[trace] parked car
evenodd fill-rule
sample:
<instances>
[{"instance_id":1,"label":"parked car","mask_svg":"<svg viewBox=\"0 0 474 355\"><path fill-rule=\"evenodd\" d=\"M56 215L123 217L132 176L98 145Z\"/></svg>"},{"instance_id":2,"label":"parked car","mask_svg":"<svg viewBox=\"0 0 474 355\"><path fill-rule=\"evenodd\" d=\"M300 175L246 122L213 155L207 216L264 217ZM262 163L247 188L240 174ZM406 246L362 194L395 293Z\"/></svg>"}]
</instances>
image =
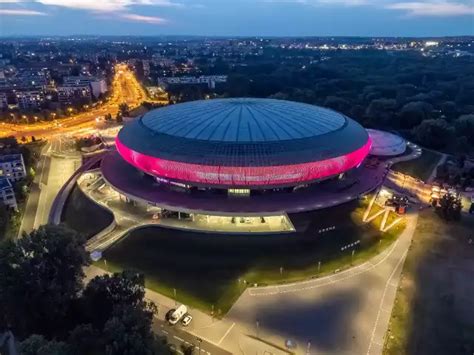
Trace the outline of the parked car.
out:
<instances>
[{"instance_id":1,"label":"parked car","mask_svg":"<svg viewBox=\"0 0 474 355\"><path fill-rule=\"evenodd\" d=\"M182 319L181 322L183 326L188 326L191 322L193 318L190 314L186 314Z\"/></svg>"},{"instance_id":2,"label":"parked car","mask_svg":"<svg viewBox=\"0 0 474 355\"><path fill-rule=\"evenodd\" d=\"M172 325L173 325L179 322L187 312L187 308L185 305L181 305L172 313L171 314L168 320L168 322Z\"/></svg>"}]
</instances>

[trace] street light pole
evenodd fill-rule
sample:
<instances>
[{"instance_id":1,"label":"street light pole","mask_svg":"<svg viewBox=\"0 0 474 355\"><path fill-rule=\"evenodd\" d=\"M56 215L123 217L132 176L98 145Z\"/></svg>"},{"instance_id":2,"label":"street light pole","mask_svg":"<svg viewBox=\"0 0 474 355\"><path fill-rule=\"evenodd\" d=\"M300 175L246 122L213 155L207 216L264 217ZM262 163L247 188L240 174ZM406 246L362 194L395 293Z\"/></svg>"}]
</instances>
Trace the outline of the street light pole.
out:
<instances>
[{"instance_id":1,"label":"street light pole","mask_svg":"<svg viewBox=\"0 0 474 355\"><path fill-rule=\"evenodd\" d=\"M199 338L196 339L198 343L198 355L200 354L201 350L201 346L202 338L197 337Z\"/></svg>"}]
</instances>

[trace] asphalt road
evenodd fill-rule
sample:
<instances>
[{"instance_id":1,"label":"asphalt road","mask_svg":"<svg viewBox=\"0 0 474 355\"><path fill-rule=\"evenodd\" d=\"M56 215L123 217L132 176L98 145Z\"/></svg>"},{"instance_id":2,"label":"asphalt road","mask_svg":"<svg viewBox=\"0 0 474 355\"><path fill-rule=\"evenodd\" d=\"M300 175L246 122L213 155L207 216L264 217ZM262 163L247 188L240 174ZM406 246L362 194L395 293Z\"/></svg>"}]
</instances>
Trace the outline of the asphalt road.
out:
<instances>
[{"instance_id":1,"label":"asphalt road","mask_svg":"<svg viewBox=\"0 0 474 355\"><path fill-rule=\"evenodd\" d=\"M153 330L157 335L161 335L166 337L168 341L178 353L183 354L182 347L187 347L194 346L194 350L193 354L214 355L229 355L231 353L203 339L188 332L190 327L192 327L193 323L189 324L187 328L178 324L173 326L161 319L154 317Z\"/></svg>"},{"instance_id":2,"label":"asphalt road","mask_svg":"<svg viewBox=\"0 0 474 355\"><path fill-rule=\"evenodd\" d=\"M43 224L47 223L50 209L56 195L67 180L80 165L80 156L74 151L70 141L67 137L59 136L53 139L42 149L41 156L36 169L36 175L31 187L30 193L25 207L25 211L19 231L19 236L24 232L29 232Z\"/></svg>"},{"instance_id":3,"label":"asphalt road","mask_svg":"<svg viewBox=\"0 0 474 355\"><path fill-rule=\"evenodd\" d=\"M236 349L235 344L241 342L245 334L251 334L277 346L284 347L287 339L297 346L291 350L298 354L349 354L354 355L381 354L385 334L390 316L403 263L416 225L417 213L413 212L408 218L407 228L392 246L366 263L339 273L319 279L285 285L247 289L225 317L228 322L235 322L236 325L220 345L227 349ZM204 336L212 338L212 330L207 330Z\"/></svg>"},{"instance_id":4,"label":"asphalt road","mask_svg":"<svg viewBox=\"0 0 474 355\"><path fill-rule=\"evenodd\" d=\"M47 177L49 176L50 158L46 153L50 149L50 144L48 143L42 148L41 155L36 167L35 166L36 175L33 182L30 187L30 192L26 203L25 210L21 225L19 231L19 237L24 232L29 233L33 229L40 196L41 193L40 184L44 184L47 183Z\"/></svg>"}]
</instances>

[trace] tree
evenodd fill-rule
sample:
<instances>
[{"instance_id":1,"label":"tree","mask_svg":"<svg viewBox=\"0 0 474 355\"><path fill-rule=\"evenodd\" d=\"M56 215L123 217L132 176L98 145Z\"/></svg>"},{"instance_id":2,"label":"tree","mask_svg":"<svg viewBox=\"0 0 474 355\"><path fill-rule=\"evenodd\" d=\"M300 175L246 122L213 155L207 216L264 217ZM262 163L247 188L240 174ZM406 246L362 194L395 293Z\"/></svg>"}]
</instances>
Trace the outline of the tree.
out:
<instances>
[{"instance_id":1,"label":"tree","mask_svg":"<svg viewBox=\"0 0 474 355\"><path fill-rule=\"evenodd\" d=\"M454 122L456 130L459 135L461 135L465 136L472 142L471 145L474 145L474 114L470 114L466 115L462 115L457 119Z\"/></svg>"},{"instance_id":2,"label":"tree","mask_svg":"<svg viewBox=\"0 0 474 355\"><path fill-rule=\"evenodd\" d=\"M83 292L82 301L83 301L85 314L88 320L97 328L101 328L112 315L114 308L121 305L129 305L138 308L148 308L148 303L144 301L145 292L144 285L144 279L143 275L129 271L125 271L111 275L106 275L98 276L91 280L85 288Z\"/></svg>"},{"instance_id":3,"label":"tree","mask_svg":"<svg viewBox=\"0 0 474 355\"><path fill-rule=\"evenodd\" d=\"M114 308L113 316L106 322L104 327L103 336L105 344L105 354L110 355L116 355L153 354L154 338L151 328L153 314L144 309L135 307L131 305L123 304Z\"/></svg>"},{"instance_id":4,"label":"tree","mask_svg":"<svg viewBox=\"0 0 474 355\"><path fill-rule=\"evenodd\" d=\"M49 335L64 327L64 323L72 300L76 297L82 286L83 268L89 261L88 256L84 248L85 241L80 235L64 226L45 225L16 241L8 240L0 246L0 321L0 327L12 330L14 334L20 337L35 333Z\"/></svg>"},{"instance_id":5,"label":"tree","mask_svg":"<svg viewBox=\"0 0 474 355\"><path fill-rule=\"evenodd\" d=\"M444 119L430 119L428 120L424 120L421 124L414 128L413 133L418 141L421 144L431 148L441 148L445 147L450 140L453 132L452 128L449 125Z\"/></svg>"},{"instance_id":6,"label":"tree","mask_svg":"<svg viewBox=\"0 0 474 355\"><path fill-rule=\"evenodd\" d=\"M7 208L4 204L0 202L0 241L4 239L7 225L10 217L9 212Z\"/></svg>"},{"instance_id":7,"label":"tree","mask_svg":"<svg viewBox=\"0 0 474 355\"><path fill-rule=\"evenodd\" d=\"M119 106L119 111L122 115L123 116L127 116L129 115L129 111L130 109L127 103L121 103Z\"/></svg>"},{"instance_id":8,"label":"tree","mask_svg":"<svg viewBox=\"0 0 474 355\"><path fill-rule=\"evenodd\" d=\"M410 129L420 124L424 120L430 118L430 114L433 109L432 105L425 102L419 101L413 101L415 102L410 102L403 106L400 113L400 125L402 128L406 128Z\"/></svg>"},{"instance_id":9,"label":"tree","mask_svg":"<svg viewBox=\"0 0 474 355\"><path fill-rule=\"evenodd\" d=\"M250 87L250 81L248 77L244 75L238 74L230 74L227 79L227 91L230 97L244 97L249 95Z\"/></svg>"},{"instance_id":10,"label":"tree","mask_svg":"<svg viewBox=\"0 0 474 355\"><path fill-rule=\"evenodd\" d=\"M397 103L395 99L388 99L383 98L377 99L372 100L367 109L366 114L370 119L373 124L380 125L385 125L389 124L392 119L395 110L397 106Z\"/></svg>"},{"instance_id":11,"label":"tree","mask_svg":"<svg viewBox=\"0 0 474 355\"><path fill-rule=\"evenodd\" d=\"M70 333L67 342L75 352L75 354L79 355L86 354L94 354L96 350L101 348L101 333L90 324L78 324Z\"/></svg>"},{"instance_id":12,"label":"tree","mask_svg":"<svg viewBox=\"0 0 474 355\"><path fill-rule=\"evenodd\" d=\"M325 102L324 101L324 106L331 108L337 111L343 112L347 111L350 107L351 106L349 102L345 99L340 97L332 96L327 96Z\"/></svg>"},{"instance_id":13,"label":"tree","mask_svg":"<svg viewBox=\"0 0 474 355\"><path fill-rule=\"evenodd\" d=\"M145 301L144 277L140 274L128 271L111 275L98 276L91 280L84 290L81 300L84 320L88 322L96 329L102 331L103 348L106 354L114 355L125 354L153 354L154 339L151 329L153 315L156 311L156 307L153 303Z\"/></svg>"},{"instance_id":14,"label":"tree","mask_svg":"<svg viewBox=\"0 0 474 355\"><path fill-rule=\"evenodd\" d=\"M49 341L41 335L34 334L29 337L21 342L19 348L19 352L23 355L72 355L73 353L70 348L66 343L62 342L53 341Z\"/></svg>"},{"instance_id":15,"label":"tree","mask_svg":"<svg viewBox=\"0 0 474 355\"><path fill-rule=\"evenodd\" d=\"M461 216L462 205L459 199L449 194L445 194L439 201L439 205L437 209L438 214L444 219L449 221L450 220L460 220Z\"/></svg>"}]
</instances>

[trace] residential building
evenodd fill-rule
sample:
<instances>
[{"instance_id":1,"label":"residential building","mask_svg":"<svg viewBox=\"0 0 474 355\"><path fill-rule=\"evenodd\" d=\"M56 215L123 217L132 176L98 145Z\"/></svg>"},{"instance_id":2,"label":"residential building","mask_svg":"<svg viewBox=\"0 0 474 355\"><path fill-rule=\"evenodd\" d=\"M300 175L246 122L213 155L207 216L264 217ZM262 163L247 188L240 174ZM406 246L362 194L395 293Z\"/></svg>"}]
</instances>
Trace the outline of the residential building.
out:
<instances>
[{"instance_id":1,"label":"residential building","mask_svg":"<svg viewBox=\"0 0 474 355\"><path fill-rule=\"evenodd\" d=\"M4 110L4 109L8 108L8 96L6 92L4 91L0 91L0 110Z\"/></svg>"},{"instance_id":2,"label":"residential building","mask_svg":"<svg viewBox=\"0 0 474 355\"><path fill-rule=\"evenodd\" d=\"M189 76L181 77L163 77L158 79L158 84L165 87L165 88L170 85L174 85L205 84L211 89L215 88L215 83L225 83L227 80L227 75L202 75L204 76L194 77Z\"/></svg>"},{"instance_id":3,"label":"residential building","mask_svg":"<svg viewBox=\"0 0 474 355\"><path fill-rule=\"evenodd\" d=\"M17 209L17 203L14 192L13 187L11 183L7 178L0 176L0 203L2 203L9 208L13 209Z\"/></svg>"},{"instance_id":4,"label":"residential building","mask_svg":"<svg viewBox=\"0 0 474 355\"><path fill-rule=\"evenodd\" d=\"M40 88L35 88L37 89L14 90L18 107L23 110L34 109L39 108L43 104L45 100L44 91Z\"/></svg>"},{"instance_id":5,"label":"residential building","mask_svg":"<svg viewBox=\"0 0 474 355\"><path fill-rule=\"evenodd\" d=\"M64 85L62 86L69 87L80 87L89 86L92 94L96 99L99 95L104 94L107 90L107 84L105 79L92 76L69 76L64 78Z\"/></svg>"},{"instance_id":6,"label":"residential building","mask_svg":"<svg viewBox=\"0 0 474 355\"><path fill-rule=\"evenodd\" d=\"M16 154L0 155L0 177L4 177L11 181L11 182L15 182L20 180L26 177L26 170L22 154Z\"/></svg>"},{"instance_id":7,"label":"residential building","mask_svg":"<svg viewBox=\"0 0 474 355\"><path fill-rule=\"evenodd\" d=\"M63 104L70 104L76 101L84 99L89 100L91 99L91 89L89 84L81 86L61 86L57 88L58 94L58 101Z\"/></svg>"}]
</instances>

